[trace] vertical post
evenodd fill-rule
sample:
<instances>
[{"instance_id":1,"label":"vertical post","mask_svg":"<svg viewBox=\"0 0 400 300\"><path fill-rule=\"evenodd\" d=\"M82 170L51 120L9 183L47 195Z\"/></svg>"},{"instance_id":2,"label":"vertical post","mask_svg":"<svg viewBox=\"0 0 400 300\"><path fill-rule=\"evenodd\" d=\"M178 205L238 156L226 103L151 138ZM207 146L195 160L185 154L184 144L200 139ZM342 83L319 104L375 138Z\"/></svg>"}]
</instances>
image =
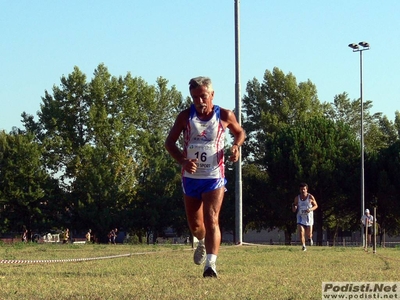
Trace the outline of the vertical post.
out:
<instances>
[{"instance_id":1,"label":"vertical post","mask_svg":"<svg viewBox=\"0 0 400 300\"><path fill-rule=\"evenodd\" d=\"M376 206L374 206L373 224L373 252L375 255L376 251L376 230L377 232L376 227Z\"/></svg>"},{"instance_id":2,"label":"vertical post","mask_svg":"<svg viewBox=\"0 0 400 300\"><path fill-rule=\"evenodd\" d=\"M366 216L365 223L365 229L364 233L366 235L364 235L365 237L363 242L365 246L364 248L367 253L368 251L368 223L369 221L367 217Z\"/></svg>"},{"instance_id":3,"label":"vertical post","mask_svg":"<svg viewBox=\"0 0 400 300\"><path fill-rule=\"evenodd\" d=\"M237 119L241 126L241 112L240 71L240 17L239 10L240 2L239 0L235 0L235 111ZM241 152L241 148L239 148L239 158L236 164L235 171L235 225L235 244L242 244L242 191L242 187Z\"/></svg>"},{"instance_id":4,"label":"vertical post","mask_svg":"<svg viewBox=\"0 0 400 300\"><path fill-rule=\"evenodd\" d=\"M385 241L386 243L385 235L386 237L385 229L383 229L383 248L387 247L386 246Z\"/></svg>"},{"instance_id":5,"label":"vertical post","mask_svg":"<svg viewBox=\"0 0 400 300\"><path fill-rule=\"evenodd\" d=\"M360 114L361 114L360 134L361 146L361 215L365 214L364 213L365 207L365 197L364 190L365 192L364 177L364 124L364 120L363 99L363 87L362 56L362 50L359 51L360 55L360 94L361 110ZM365 239L363 235L363 246L367 246L365 244Z\"/></svg>"}]
</instances>

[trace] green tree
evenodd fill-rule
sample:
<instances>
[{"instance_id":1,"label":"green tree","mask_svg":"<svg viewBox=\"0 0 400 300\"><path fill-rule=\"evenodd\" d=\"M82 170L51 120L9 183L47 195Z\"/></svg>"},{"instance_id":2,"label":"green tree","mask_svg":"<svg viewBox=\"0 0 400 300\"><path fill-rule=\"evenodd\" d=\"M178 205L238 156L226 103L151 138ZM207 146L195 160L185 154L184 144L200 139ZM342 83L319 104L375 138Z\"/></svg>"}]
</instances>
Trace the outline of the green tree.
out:
<instances>
[{"instance_id":1,"label":"green tree","mask_svg":"<svg viewBox=\"0 0 400 300\"><path fill-rule=\"evenodd\" d=\"M294 125L299 122L302 122L314 116L322 115L322 110L323 106L319 102L315 85L309 80L298 84L295 76L291 73L285 74L279 69L275 67L272 72L266 70L264 74L264 79L261 85L256 78L248 82L246 90L247 94L243 98L243 109L245 116L243 126L247 134L247 138L244 150L244 157L249 160L259 163L263 162L263 157L265 141L272 136L282 127L288 125Z\"/></svg>"},{"instance_id":2,"label":"green tree","mask_svg":"<svg viewBox=\"0 0 400 300\"><path fill-rule=\"evenodd\" d=\"M372 101L368 100L363 103L363 114L364 136L364 143L366 152L376 151L387 147L396 141L399 137L398 132L396 132L396 125L380 113L371 114L370 110L372 107ZM334 97L333 103L325 104L324 110L327 117L333 120L343 122L349 125L352 131L357 134L357 135L360 140L361 128L361 118L360 99L351 101L349 98L347 93L342 93Z\"/></svg>"},{"instance_id":3,"label":"green tree","mask_svg":"<svg viewBox=\"0 0 400 300\"><path fill-rule=\"evenodd\" d=\"M7 135L3 130L0 135L0 218L2 221L2 227L0 230L4 232L9 230L18 231L22 231L23 226L30 230L38 226L38 223L47 218L42 211L48 203L45 201L46 197L45 192L46 185L50 182L42 162L42 149L34 140L33 135L27 135L14 131Z\"/></svg>"},{"instance_id":4,"label":"green tree","mask_svg":"<svg viewBox=\"0 0 400 300\"><path fill-rule=\"evenodd\" d=\"M368 186L368 193L366 197L366 206L371 206L371 200L376 199L378 204L377 214L378 212L378 222L383 230L388 234L394 236L400 234L400 209L398 204L398 200L400 197L400 141L397 141L387 148L383 149L373 156L369 158L367 165L368 168L366 174L366 186Z\"/></svg>"},{"instance_id":5,"label":"green tree","mask_svg":"<svg viewBox=\"0 0 400 300\"><path fill-rule=\"evenodd\" d=\"M70 75L61 77L61 87L54 86L52 95L46 91L38 116L40 120L36 123L31 115L23 114L26 131L35 133L37 140L46 147L46 167L59 182L69 199L68 205L64 210L66 224L74 224L82 229L89 227L104 238L110 228L124 226L124 230L132 224L129 209L135 208L134 201L141 201L140 192L153 182L157 182L165 173L160 172L169 162L163 146L163 140L176 112L182 104L182 96L174 87L167 89L168 81L158 77L156 86L149 85L140 78L133 78L129 73L124 77L111 76L104 64L100 64L94 72L94 77L88 83L85 75L76 66ZM147 201L160 201L160 197L147 199ZM171 188L171 185L164 185L163 188ZM158 191L159 195L163 195L162 191Z\"/></svg>"},{"instance_id":6,"label":"green tree","mask_svg":"<svg viewBox=\"0 0 400 300\"><path fill-rule=\"evenodd\" d=\"M398 111L396 111L395 114L395 119L394 123L395 129L399 137L400 137L400 112Z\"/></svg>"}]
</instances>

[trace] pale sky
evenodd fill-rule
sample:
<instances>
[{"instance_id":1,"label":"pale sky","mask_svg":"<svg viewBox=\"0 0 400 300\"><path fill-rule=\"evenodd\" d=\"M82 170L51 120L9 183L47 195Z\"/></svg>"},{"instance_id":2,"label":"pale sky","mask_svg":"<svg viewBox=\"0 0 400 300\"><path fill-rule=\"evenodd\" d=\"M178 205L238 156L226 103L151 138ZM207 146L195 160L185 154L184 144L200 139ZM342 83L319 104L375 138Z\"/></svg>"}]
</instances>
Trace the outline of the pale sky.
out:
<instances>
[{"instance_id":1,"label":"pale sky","mask_svg":"<svg viewBox=\"0 0 400 300\"><path fill-rule=\"evenodd\" d=\"M76 1L21 1L0 1L0 67L0 102L0 129L10 131L13 126L22 127L21 115L24 111L35 116L40 107L45 90L51 91L54 84L60 86L60 77L71 73L76 65L91 79L95 68L103 62L113 76L124 76L129 72L135 77L141 77L152 86L160 76L168 80L170 86L175 85L185 98L188 94L188 80L196 76L208 76L212 79L215 90L214 103L230 109L235 109L235 53L234 0L208 0L198 1L182 0ZM363 90L364 100L373 100L372 113L381 112L393 121L395 110L400 110L399 55L400 0L374 1L370 0L300 1L281 1L253 0L240 2L240 63L241 93L245 95L246 83L256 77L261 83L265 71L278 67L286 74L290 72L297 78L298 83L309 79L316 85L320 102L332 102L335 95L347 92L352 100L360 98L360 64L359 53L355 53L348 47L349 43L365 41L371 44L370 50L363 52Z\"/></svg>"}]
</instances>

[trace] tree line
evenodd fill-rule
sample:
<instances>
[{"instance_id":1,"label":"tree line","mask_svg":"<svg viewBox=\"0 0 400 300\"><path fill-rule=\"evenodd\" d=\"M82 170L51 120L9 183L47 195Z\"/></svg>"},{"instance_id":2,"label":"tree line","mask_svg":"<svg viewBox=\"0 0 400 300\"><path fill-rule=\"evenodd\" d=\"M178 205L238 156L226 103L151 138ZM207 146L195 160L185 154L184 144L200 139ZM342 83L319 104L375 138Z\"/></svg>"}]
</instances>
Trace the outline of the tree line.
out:
<instances>
[{"instance_id":1,"label":"tree line","mask_svg":"<svg viewBox=\"0 0 400 300\"><path fill-rule=\"evenodd\" d=\"M24 227L36 232L67 228L82 232L90 228L100 237L105 237L110 228L119 228L141 238L151 231L155 239L171 226L179 236L188 234L180 182L180 167L170 157L164 148L164 140L178 113L192 102L173 86L169 88L167 79L159 77L154 85L147 84L141 77L123 76L112 76L104 64L99 64L90 80L76 66L68 76L61 76L60 84L45 92L36 117L25 112L21 114L23 128L13 128L11 132L0 131L0 232L21 232ZM360 185L360 127L360 99L350 100L346 92L334 96L333 102L321 102L318 98L316 86L310 81L297 83L295 76L275 68L271 71L266 70L262 82L254 79L247 83L243 104L242 123L248 137L242 149L243 216L244 230L282 229L288 242L296 228L295 219L290 207L301 181L307 182L319 205L316 215L317 242L321 243L323 229L335 236L340 232L355 230L359 227L361 190ZM397 235L400 231L400 210L397 203L400 198L400 113L396 110L394 122L380 113L371 114L372 101L364 101L365 168L365 191L366 207L373 199L378 201L378 221L388 234ZM223 230L229 232L235 231L235 165L227 163L228 184L220 220Z\"/></svg>"}]
</instances>

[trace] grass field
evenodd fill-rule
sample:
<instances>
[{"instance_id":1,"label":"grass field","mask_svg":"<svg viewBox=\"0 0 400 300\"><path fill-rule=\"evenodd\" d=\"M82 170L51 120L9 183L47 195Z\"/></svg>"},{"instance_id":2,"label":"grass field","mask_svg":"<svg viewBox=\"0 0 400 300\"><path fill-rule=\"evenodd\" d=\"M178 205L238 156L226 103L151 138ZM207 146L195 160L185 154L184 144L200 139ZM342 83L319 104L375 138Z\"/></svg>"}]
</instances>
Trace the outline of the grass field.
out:
<instances>
[{"instance_id":1,"label":"grass field","mask_svg":"<svg viewBox=\"0 0 400 300\"><path fill-rule=\"evenodd\" d=\"M0 246L0 299L321 299L321 282L326 281L400 281L400 248L378 248L376 254L363 252L362 248L322 247L312 246L304 253L299 246L261 246L252 245L234 246L222 245L217 262L219 278L202 278L203 266L196 266L192 260L193 251L190 246L178 245L102 245L18 244ZM39 260L28 264L23 260ZM4 262L12 260L14 264ZM50 260L46 264L42 260Z\"/></svg>"}]
</instances>

